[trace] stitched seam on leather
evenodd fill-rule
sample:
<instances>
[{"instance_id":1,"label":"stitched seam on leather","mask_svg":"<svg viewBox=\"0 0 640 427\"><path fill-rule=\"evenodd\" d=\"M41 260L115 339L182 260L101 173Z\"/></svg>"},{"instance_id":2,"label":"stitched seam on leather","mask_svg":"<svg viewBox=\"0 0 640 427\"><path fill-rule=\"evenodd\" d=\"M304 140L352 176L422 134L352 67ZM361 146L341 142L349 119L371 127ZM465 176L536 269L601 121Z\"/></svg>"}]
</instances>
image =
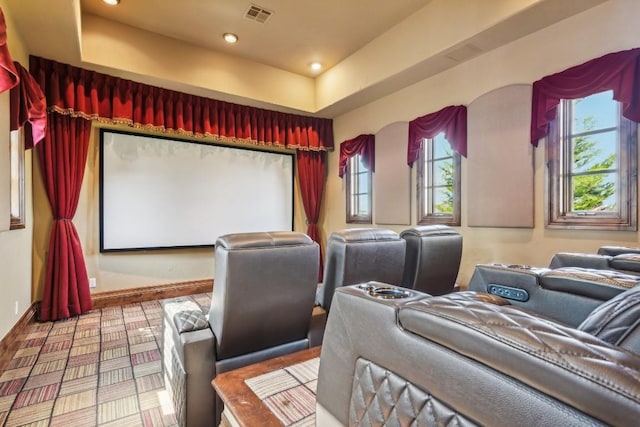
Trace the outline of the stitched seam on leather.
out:
<instances>
[{"instance_id":1,"label":"stitched seam on leather","mask_svg":"<svg viewBox=\"0 0 640 427\"><path fill-rule=\"evenodd\" d=\"M616 303L614 308L610 309L608 308L602 308L602 310L607 310L610 312L604 316L602 320L595 326L596 331L593 334L597 336L601 333L604 328L610 323L612 319L618 316L620 312L627 310L630 307L636 305L640 303L640 292L637 296L633 295L623 300ZM596 313L601 310L596 309Z\"/></svg>"},{"instance_id":2,"label":"stitched seam on leather","mask_svg":"<svg viewBox=\"0 0 640 427\"><path fill-rule=\"evenodd\" d=\"M505 344L523 351L529 354L538 356L540 360L545 362L568 370L588 380L595 382L604 387L621 394L639 403L640 403L640 394L634 392L618 386L617 384L609 382L598 376L593 375L588 372L574 366L562 358L562 362L550 359L546 354L551 352L542 352L529 348L518 342L501 337L493 332L487 331L479 327L472 323L464 322L459 319L448 314L427 309L430 314L447 319L461 325L465 326ZM640 373L635 368L616 362L617 365L628 369L637 372L640 378ZM512 325L507 325L511 328L524 329L531 331L537 331L534 329L526 328L521 325L516 326ZM607 360L596 354L583 355L591 358L595 356L602 360ZM506 326L506 324L501 324L497 322L483 324L492 325ZM552 354L560 354L562 353L556 352Z\"/></svg>"}]
</instances>

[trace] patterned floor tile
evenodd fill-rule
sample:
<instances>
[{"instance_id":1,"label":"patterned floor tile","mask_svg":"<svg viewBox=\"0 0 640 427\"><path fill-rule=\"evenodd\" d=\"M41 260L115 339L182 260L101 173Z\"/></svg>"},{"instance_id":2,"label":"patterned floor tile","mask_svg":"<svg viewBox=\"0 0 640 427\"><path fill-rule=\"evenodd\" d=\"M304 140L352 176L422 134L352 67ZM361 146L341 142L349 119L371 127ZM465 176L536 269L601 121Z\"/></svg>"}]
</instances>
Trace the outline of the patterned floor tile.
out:
<instances>
[{"instance_id":1,"label":"patterned floor tile","mask_svg":"<svg viewBox=\"0 0 640 427\"><path fill-rule=\"evenodd\" d=\"M97 374L98 368L98 363L90 363L92 364L81 365L72 367L68 367L65 372L63 377L63 381L68 381Z\"/></svg>"},{"instance_id":2,"label":"patterned floor tile","mask_svg":"<svg viewBox=\"0 0 640 427\"><path fill-rule=\"evenodd\" d=\"M17 396L13 405L13 409L16 409L40 403L54 399L57 396L59 388L59 383L56 383L45 386L21 391Z\"/></svg>"},{"instance_id":3,"label":"patterned floor tile","mask_svg":"<svg viewBox=\"0 0 640 427\"><path fill-rule=\"evenodd\" d=\"M24 378L28 377L31 371L32 366L26 366L26 367L8 370L2 373L0 377L0 384L4 382L11 381L17 379Z\"/></svg>"},{"instance_id":4,"label":"patterned floor tile","mask_svg":"<svg viewBox=\"0 0 640 427\"><path fill-rule=\"evenodd\" d=\"M68 359L67 368L99 362L100 352L91 353L82 355L74 356L70 356Z\"/></svg>"},{"instance_id":5,"label":"patterned floor tile","mask_svg":"<svg viewBox=\"0 0 640 427\"><path fill-rule=\"evenodd\" d=\"M20 378L0 383L0 396L5 396L13 394L17 394L22 388L24 384L27 380L27 376L23 378Z\"/></svg>"},{"instance_id":6,"label":"patterned floor tile","mask_svg":"<svg viewBox=\"0 0 640 427\"><path fill-rule=\"evenodd\" d=\"M34 405L24 407L19 409L13 410L10 412L4 427L17 427L44 420L48 421L50 417L54 402L54 400L48 400L48 401Z\"/></svg>"},{"instance_id":7,"label":"patterned floor tile","mask_svg":"<svg viewBox=\"0 0 640 427\"><path fill-rule=\"evenodd\" d=\"M137 393L134 380L129 380L122 382L113 384L105 386L100 386L98 389L98 403L100 404L115 400L124 398L129 397L135 397Z\"/></svg>"},{"instance_id":8,"label":"patterned floor tile","mask_svg":"<svg viewBox=\"0 0 640 427\"><path fill-rule=\"evenodd\" d=\"M69 356L77 356L85 354L93 353L101 351L100 350L100 346L99 342L94 344L86 345L78 347L72 347L70 351Z\"/></svg>"},{"instance_id":9,"label":"patterned floor tile","mask_svg":"<svg viewBox=\"0 0 640 427\"><path fill-rule=\"evenodd\" d=\"M40 387L52 384L59 384L61 381L65 370L59 370L47 374L37 375L33 375L29 377L23 388L24 389L31 389Z\"/></svg>"},{"instance_id":10,"label":"patterned floor tile","mask_svg":"<svg viewBox=\"0 0 640 427\"><path fill-rule=\"evenodd\" d=\"M53 411L53 416L64 414L91 407L95 407L96 403L96 391L95 390L87 390L82 392L59 397L56 401Z\"/></svg>"},{"instance_id":11,"label":"patterned floor tile","mask_svg":"<svg viewBox=\"0 0 640 427\"><path fill-rule=\"evenodd\" d=\"M100 427L143 427L141 418L139 414L135 414L130 416L114 420L110 422L100 423Z\"/></svg>"},{"instance_id":12,"label":"patterned floor tile","mask_svg":"<svg viewBox=\"0 0 640 427\"><path fill-rule=\"evenodd\" d=\"M137 378L148 375L161 372L162 368L161 362L162 361L158 360L150 363L145 363L134 366L134 377Z\"/></svg>"},{"instance_id":13,"label":"patterned floor tile","mask_svg":"<svg viewBox=\"0 0 640 427\"><path fill-rule=\"evenodd\" d=\"M95 392L98 386L98 375L90 375L84 377L72 380L62 382L59 392L59 396L64 396L78 393L90 390Z\"/></svg>"},{"instance_id":14,"label":"patterned floor tile","mask_svg":"<svg viewBox=\"0 0 640 427\"><path fill-rule=\"evenodd\" d=\"M122 418L139 413L139 407L137 398L134 396L130 396L102 403L98 405L98 422L100 425Z\"/></svg>"},{"instance_id":15,"label":"patterned floor tile","mask_svg":"<svg viewBox=\"0 0 640 427\"><path fill-rule=\"evenodd\" d=\"M10 410L17 395L18 394L12 394L14 395L9 395L0 397L0 412L7 412ZM2 425L1 422L0 425Z\"/></svg>"},{"instance_id":16,"label":"patterned floor tile","mask_svg":"<svg viewBox=\"0 0 640 427\"><path fill-rule=\"evenodd\" d=\"M67 361L65 356L65 358L59 358L54 360L46 361L42 363L37 363L33 368L30 375L37 375L50 373L56 371L63 370L66 366ZM38 359L41 360L42 358Z\"/></svg>"},{"instance_id":17,"label":"patterned floor tile","mask_svg":"<svg viewBox=\"0 0 640 427\"><path fill-rule=\"evenodd\" d=\"M164 381L162 372L156 373L136 378L136 383L139 393L142 393L154 390L164 389Z\"/></svg>"},{"instance_id":18,"label":"patterned floor tile","mask_svg":"<svg viewBox=\"0 0 640 427\"><path fill-rule=\"evenodd\" d=\"M127 345L120 347L103 349L101 352L100 359L102 361L124 357L129 355L129 349Z\"/></svg>"},{"instance_id":19,"label":"patterned floor tile","mask_svg":"<svg viewBox=\"0 0 640 427\"><path fill-rule=\"evenodd\" d=\"M105 386L119 383L133 379L133 374L131 365L125 367L119 368L107 371L101 371L99 378L99 382L100 386Z\"/></svg>"},{"instance_id":20,"label":"patterned floor tile","mask_svg":"<svg viewBox=\"0 0 640 427\"><path fill-rule=\"evenodd\" d=\"M124 367L131 366L130 357L128 356L112 359L111 359L100 362L100 372L103 372Z\"/></svg>"},{"instance_id":21,"label":"patterned floor tile","mask_svg":"<svg viewBox=\"0 0 640 427\"><path fill-rule=\"evenodd\" d=\"M87 408L53 416L49 427L96 427L96 418L97 409L94 405Z\"/></svg>"}]
</instances>

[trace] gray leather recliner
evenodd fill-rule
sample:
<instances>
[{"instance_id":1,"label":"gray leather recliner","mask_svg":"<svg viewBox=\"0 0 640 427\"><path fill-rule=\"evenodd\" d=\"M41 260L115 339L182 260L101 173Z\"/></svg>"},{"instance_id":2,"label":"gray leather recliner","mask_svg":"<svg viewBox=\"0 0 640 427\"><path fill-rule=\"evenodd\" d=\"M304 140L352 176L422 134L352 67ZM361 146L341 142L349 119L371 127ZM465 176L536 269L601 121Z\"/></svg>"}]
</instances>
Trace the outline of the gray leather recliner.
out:
<instances>
[{"instance_id":1,"label":"gray leather recliner","mask_svg":"<svg viewBox=\"0 0 640 427\"><path fill-rule=\"evenodd\" d=\"M598 306L628 289L640 285L640 276L631 275L611 270L588 269L579 267L548 268L494 263L494 264L477 264L468 286L469 291L487 292L508 299L512 305L516 305L574 327L580 324L583 318Z\"/></svg>"},{"instance_id":2,"label":"gray leather recliner","mask_svg":"<svg viewBox=\"0 0 640 427\"><path fill-rule=\"evenodd\" d=\"M219 425L222 405L210 383L217 374L282 355L309 348L308 334L317 285L317 274L319 266L319 246L305 234L292 232L230 234L217 239L215 253L215 278L211 305L208 318L196 304L191 304L184 297L163 301L163 366L166 386L174 404L179 425L190 427L210 427Z\"/></svg>"},{"instance_id":3,"label":"gray leather recliner","mask_svg":"<svg viewBox=\"0 0 640 427\"><path fill-rule=\"evenodd\" d=\"M376 228L354 228L333 232L328 238L326 250L323 283L318 287L317 303L327 311L330 309L334 291L340 287L370 281L376 281L393 284L400 285L402 280L405 255L405 240L401 239L395 231Z\"/></svg>"},{"instance_id":4,"label":"gray leather recliner","mask_svg":"<svg viewBox=\"0 0 640 427\"><path fill-rule=\"evenodd\" d=\"M564 267L577 267L595 269L603 269L619 271L627 274L640 275L640 253L636 252L624 252L627 250L631 250L631 248L606 246L599 249L598 254L561 252L554 254L550 262L549 267L554 269Z\"/></svg>"},{"instance_id":5,"label":"gray leather recliner","mask_svg":"<svg viewBox=\"0 0 640 427\"><path fill-rule=\"evenodd\" d=\"M406 241L406 253L402 286L413 289L433 295L440 295L452 292L455 287L461 260L463 239L461 234L451 227L442 225L418 226L402 231L399 236Z\"/></svg>"},{"instance_id":6,"label":"gray leather recliner","mask_svg":"<svg viewBox=\"0 0 640 427\"><path fill-rule=\"evenodd\" d=\"M537 426L636 425L640 415L640 352L640 288L633 288L606 302L584 318L577 328L568 327L509 304L507 300L486 294L471 292L456 293L435 297L416 292L405 298L396 299L378 298L368 289L352 286L336 290L328 321L321 355L317 393L316 425L326 427L353 425L396 427L414 425L502 426L517 425Z\"/></svg>"}]
</instances>

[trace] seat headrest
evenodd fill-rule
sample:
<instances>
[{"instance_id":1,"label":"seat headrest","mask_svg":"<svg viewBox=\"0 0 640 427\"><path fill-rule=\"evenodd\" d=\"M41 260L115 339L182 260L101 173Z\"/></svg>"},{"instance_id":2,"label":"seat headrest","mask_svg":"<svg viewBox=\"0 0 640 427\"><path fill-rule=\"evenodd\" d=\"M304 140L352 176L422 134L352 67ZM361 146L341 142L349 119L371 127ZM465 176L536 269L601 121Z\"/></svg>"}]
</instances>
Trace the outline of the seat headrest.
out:
<instances>
[{"instance_id":1,"label":"seat headrest","mask_svg":"<svg viewBox=\"0 0 640 427\"><path fill-rule=\"evenodd\" d=\"M277 231L273 232L262 232L242 233L230 234L219 237L216 242L216 247L224 248L228 250L247 249L290 246L310 245L314 243L310 237L304 233L288 231Z\"/></svg>"},{"instance_id":2,"label":"seat headrest","mask_svg":"<svg viewBox=\"0 0 640 427\"><path fill-rule=\"evenodd\" d=\"M397 233L391 230L374 228L354 228L333 232L330 236L329 241L333 241L345 243L358 242L376 241L399 240L399 237Z\"/></svg>"},{"instance_id":3,"label":"seat headrest","mask_svg":"<svg viewBox=\"0 0 640 427\"><path fill-rule=\"evenodd\" d=\"M428 236L449 235L460 235L456 230L448 226L442 225L427 225L423 226L418 226L407 229L401 232L400 237L410 236L424 237Z\"/></svg>"},{"instance_id":4,"label":"seat headrest","mask_svg":"<svg viewBox=\"0 0 640 427\"><path fill-rule=\"evenodd\" d=\"M636 253L624 253L626 254L615 255L610 261L610 265L612 268L629 271L636 272L640 272L640 254Z\"/></svg>"}]
</instances>

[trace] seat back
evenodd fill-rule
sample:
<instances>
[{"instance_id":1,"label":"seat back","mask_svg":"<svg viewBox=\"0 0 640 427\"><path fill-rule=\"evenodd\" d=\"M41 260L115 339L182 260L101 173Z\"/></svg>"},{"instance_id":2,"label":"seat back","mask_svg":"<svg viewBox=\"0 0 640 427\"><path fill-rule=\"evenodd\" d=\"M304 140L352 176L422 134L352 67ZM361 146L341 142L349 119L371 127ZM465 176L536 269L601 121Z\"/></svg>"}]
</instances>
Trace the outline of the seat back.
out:
<instances>
[{"instance_id":1,"label":"seat back","mask_svg":"<svg viewBox=\"0 0 640 427\"><path fill-rule=\"evenodd\" d=\"M403 231L400 235L406 242L406 251L403 277L402 282L403 286L433 295L442 295L453 291L458 273L462 254L462 235L452 228L444 225L428 225L414 227Z\"/></svg>"},{"instance_id":2,"label":"seat back","mask_svg":"<svg viewBox=\"0 0 640 427\"><path fill-rule=\"evenodd\" d=\"M217 361L252 353L298 341L306 341L314 302L319 264L319 246L305 234L294 232L262 232L226 235L217 239L215 254L215 277L211 308L209 314L209 322L215 336Z\"/></svg>"},{"instance_id":3,"label":"seat back","mask_svg":"<svg viewBox=\"0 0 640 427\"><path fill-rule=\"evenodd\" d=\"M324 276L324 281L319 291L318 302L324 309L329 310L335 289L343 286L356 284L371 281L376 281L390 284L399 285L402 279L405 251L405 241L398 236L394 231L374 228L354 228L334 232L329 236L326 249Z\"/></svg>"}]
</instances>

